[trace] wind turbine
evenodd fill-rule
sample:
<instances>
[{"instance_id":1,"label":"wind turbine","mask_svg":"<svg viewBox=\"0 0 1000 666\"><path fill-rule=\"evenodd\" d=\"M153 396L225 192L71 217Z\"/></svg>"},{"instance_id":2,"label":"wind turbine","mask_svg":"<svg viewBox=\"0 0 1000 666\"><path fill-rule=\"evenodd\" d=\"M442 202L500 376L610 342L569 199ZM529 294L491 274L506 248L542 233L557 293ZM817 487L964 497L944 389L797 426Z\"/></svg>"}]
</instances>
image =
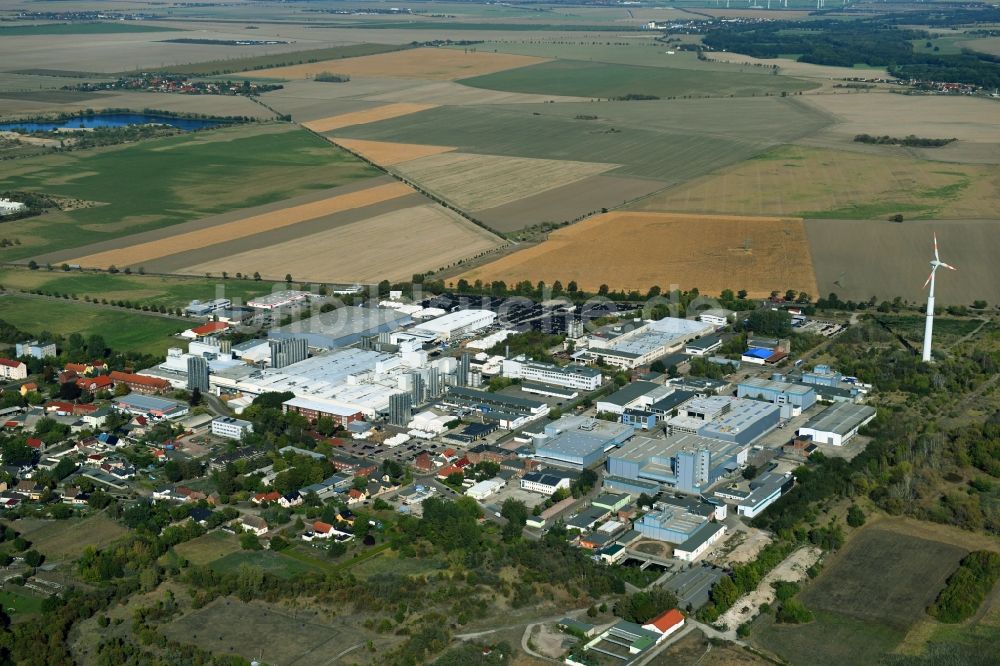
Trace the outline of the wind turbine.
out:
<instances>
[{"instance_id":1,"label":"wind turbine","mask_svg":"<svg viewBox=\"0 0 1000 666\"><path fill-rule=\"evenodd\" d=\"M935 284L936 272L939 267L944 267L952 270L956 270L954 267L941 261L939 257L937 238L935 232L934 237L934 258L930 261L931 269L930 275L925 283L924 288L930 287L927 304L925 329L925 333L922 354L922 360L926 362L931 361L931 347L933 324L935 296Z\"/></svg>"}]
</instances>

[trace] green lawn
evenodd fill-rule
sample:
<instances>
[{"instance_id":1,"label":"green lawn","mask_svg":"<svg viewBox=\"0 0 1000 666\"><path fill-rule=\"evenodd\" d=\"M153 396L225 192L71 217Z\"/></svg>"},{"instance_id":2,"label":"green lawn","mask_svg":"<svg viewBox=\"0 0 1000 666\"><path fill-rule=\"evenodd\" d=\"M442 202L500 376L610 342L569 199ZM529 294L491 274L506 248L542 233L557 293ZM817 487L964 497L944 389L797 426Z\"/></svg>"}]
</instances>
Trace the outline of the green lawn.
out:
<instances>
[{"instance_id":1,"label":"green lawn","mask_svg":"<svg viewBox=\"0 0 1000 666\"><path fill-rule=\"evenodd\" d=\"M195 565L205 565L240 550L238 538L230 533L216 530L192 540L179 544L173 548L173 552Z\"/></svg>"},{"instance_id":2,"label":"green lawn","mask_svg":"<svg viewBox=\"0 0 1000 666\"><path fill-rule=\"evenodd\" d=\"M30 298L13 295L2 295L0 299L0 319L32 335L40 336L44 331L65 336L74 332L101 334L112 349L123 351L129 350L163 356L167 348L180 345L181 341L171 336L190 327L185 322L115 308L95 306L78 302L45 298Z\"/></svg>"},{"instance_id":3,"label":"green lawn","mask_svg":"<svg viewBox=\"0 0 1000 666\"><path fill-rule=\"evenodd\" d=\"M297 558L287 556L283 553L267 551L239 551L228 554L216 560L211 564L211 568L221 573L233 573L245 564L262 568L265 572L284 578L290 578L300 574L323 572L321 568Z\"/></svg>"},{"instance_id":4,"label":"green lawn","mask_svg":"<svg viewBox=\"0 0 1000 666\"><path fill-rule=\"evenodd\" d=\"M167 277L132 274L96 272L92 273L76 271L64 272L57 267L53 272L42 269L33 271L23 268L12 268L0 269L0 284L5 288L25 291L40 290L44 292L76 294L81 299L85 296L115 300L129 300L151 305L163 305L170 308L187 306L191 300L208 300L223 297L244 303L254 297L272 292L275 284L270 282L238 279ZM279 287L286 288L282 282Z\"/></svg>"},{"instance_id":5,"label":"green lawn","mask_svg":"<svg viewBox=\"0 0 1000 666\"><path fill-rule=\"evenodd\" d=\"M514 92L608 98L637 94L657 96L661 98L693 96L725 97L788 93L815 88L815 84L792 78L759 73L706 71L567 60L558 60L460 80L462 84L482 88Z\"/></svg>"},{"instance_id":6,"label":"green lawn","mask_svg":"<svg viewBox=\"0 0 1000 666\"><path fill-rule=\"evenodd\" d=\"M333 187L376 175L377 171L321 138L294 126L274 123L248 125L184 134L115 147L16 160L4 167L0 190L31 190L104 204L67 212L55 212L2 225L4 237L20 239L21 245L3 249L0 259L10 261L154 229L218 213L275 202L313 190Z\"/></svg>"},{"instance_id":7,"label":"green lawn","mask_svg":"<svg viewBox=\"0 0 1000 666\"><path fill-rule=\"evenodd\" d=\"M58 23L6 26L0 27L0 37L13 36L56 35L76 35L126 33L162 32L180 31L178 29L144 24L136 22L120 22L112 23L95 22L91 23Z\"/></svg>"},{"instance_id":8,"label":"green lawn","mask_svg":"<svg viewBox=\"0 0 1000 666\"><path fill-rule=\"evenodd\" d=\"M19 616L31 614L40 613L43 600L43 598L34 596L9 589L0 590L0 603L4 612L11 616L16 622Z\"/></svg>"}]
</instances>

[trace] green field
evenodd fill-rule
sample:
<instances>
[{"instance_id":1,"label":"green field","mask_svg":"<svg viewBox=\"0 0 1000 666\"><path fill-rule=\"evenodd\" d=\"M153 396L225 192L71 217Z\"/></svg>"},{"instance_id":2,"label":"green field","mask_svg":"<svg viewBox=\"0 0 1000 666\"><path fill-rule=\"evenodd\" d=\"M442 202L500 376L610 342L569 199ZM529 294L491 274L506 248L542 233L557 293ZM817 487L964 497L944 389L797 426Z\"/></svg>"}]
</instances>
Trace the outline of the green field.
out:
<instances>
[{"instance_id":1,"label":"green field","mask_svg":"<svg viewBox=\"0 0 1000 666\"><path fill-rule=\"evenodd\" d=\"M0 182L1 190L30 190L104 204L65 212L55 212L2 225L4 237L20 239L21 245L0 250L0 260L10 261L154 229L218 213L275 202L313 190L329 188L378 174L374 169L308 131L281 124L248 125L180 135L108 148L21 159L5 167Z\"/></svg>"},{"instance_id":2,"label":"green field","mask_svg":"<svg viewBox=\"0 0 1000 666\"><path fill-rule=\"evenodd\" d=\"M60 521L27 519L16 522L15 527L32 543L32 547L45 555L47 562L63 562L73 560L80 556L87 546L103 546L127 533L127 529L102 513L83 518L72 518ZM7 299L0 299L1 304ZM0 318L7 318L0 313Z\"/></svg>"},{"instance_id":3,"label":"green field","mask_svg":"<svg viewBox=\"0 0 1000 666\"><path fill-rule=\"evenodd\" d=\"M93 23L57 23L9 26L0 27L0 37L15 36L54 35L77 35L127 33L165 32L179 31L175 28L161 27L132 22L124 23L120 22L110 23L95 22Z\"/></svg>"},{"instance_id":4,"label":"green field","mask_svg":"<svg viewBox=\"0 0 1000 666\"><path fill-rule=\"evenodd\" d=\"M967 551L955 545L907 535L873 525L855 534L846 547L826 564L820 576L799 595L800 600L815 614L815 621L804 625L775 624L771 616L764 614L755 622L753 635L757 643L793 663L807 663L819 666L850 663L877 663L881 657L895 649L911 627L927 618L925 611Z\"/></svg>"},{"instance_id":5,"label":"green field","mask_svg":"<svg viewBox=\"0 0 1000 666\"><path fill-rule=\"evenodd\" d=\"M195 75L214 75L288 65L370 55L409 48L408 46L365 43L285 53L264 55L171 66L161 69L166 72Z\"/></svg>"},{"instance_id":6,"label":"green field","mask_svg":"<svg viewBox=\"0 0 1000 666\"><path fill-rule=\"evenodd\" d=\"M278 284L264 281L206 278L167 277L132 274L132 275L74 271L70 272L8 268L0 270L0 286L10 290L32 291L37 290L49 293L64 293L75 294L81 299L86 296L111 300L128 300L156 306L163 305L170 308L187 306L191 300L210 300L216 298L228 298L235 303L237 299L244 303L254 297L270 293L275 289L285 289L285 283Z\"/></svg>"},{"instance_id":7,"label":"green field","mask_svg":"<svg viewBox=\"0 0 1000 666\"><path fill-rule=\"evenodd\" d=\"M8 294L0 296L0 319L30 334L41 337L43 332L66 336L74 332L95 333L103 336L108 346L117 351L136 351L162 356L169 347L177 346L182 342L171 336L190 327L186 322L121 309L50 298L32 298Z\"/></svg>"},{"instance_id":8,"label":"green field","mask_svg":"<svg viewBox=\"0 0 1000 666\"><path fill-rule=\"evenodd\" d=\"M892 331L912 341L922 341L924 332L925 320L924 315L902 315L878 314L877 319L890 327ZM938 315L934 320L934 335L946 338L962 337L974 331L982 324L981 320L970 318L950 318Z\"/></svg>"},{"instance_id":9,"label":"green field","mask_svg":"<svg viewBox=\"0 0 1000 666\"><path fill-rule=\"evenodd\" d=\"M693 70L566 60L558 60L460 80L462 84L481 88L513 92L607 98L621 97L631 94L653 95L661 98L678 97L724 97L790 93L815 88L816 84L792 78L759 73L733 71L729 72Z\"/></svg>"},{"instance_id":10,"label":"green field","mask_svg":"<svg viewBox=\"0 0 1000 666\"><path fill-rule=\"evenodd\" d=\"M401 558L392 551L387 550L350 568L352 574L363 578L375 575L391 573L397 575L416 576L448 569L447 564L433 559L415 558Z\"/></svg>"},{"instance_id":11,"label":"green field","mask_svg":"<svg viewBox=\"0 0 1000 666\"><path fill-rule=\"evenodd\" d=\"M217 530L194 539L177 545L172 549L175 553L195 565L205 565L239 550L240 545L237 537L229 533Z\"/></svg>"},{"instance_id":12,"label":"green field","mask_svg":"<svg viewBox=\"0 0 1000 666\"><path fill-rule=\"evenodd\" d=\"M488 107L440 107L400 118L337 130L337 136L387 141L455 146L461 151L484 154L622 164L614 173L678 182L748 158L781 141L786 141L822 127L827 122L812 112L781 98L505 105ZM597 115L597 120L577 120L576 115Z\"/></svg>"},{"instance_id":13,"label":"green field","mask_svg":"<svg viewBox=\"0 0 1000 666\"><path fill-rule=\"evenodd\" d=\"M288 578L307 573L322 573L322 569L306 562L299 558L290 557L282 553L267 551L237 551L224 556L211 563L211 568L221 573L231 573L237 571L243 564L259 567L267 573L284 578Z\"/></svg>"},{"instance_id":14,"label":"green field","mask_svg":"<svg viewBox=\"0 0 1000 666\"><path fill-rule=\"evenodd\" d=\"M11 589L0 590L0 604L2 604L2 610L10 616L13 621L18 621L21 616L39 613L41 612L43 598Z\"/></svg>"}]
</instances>

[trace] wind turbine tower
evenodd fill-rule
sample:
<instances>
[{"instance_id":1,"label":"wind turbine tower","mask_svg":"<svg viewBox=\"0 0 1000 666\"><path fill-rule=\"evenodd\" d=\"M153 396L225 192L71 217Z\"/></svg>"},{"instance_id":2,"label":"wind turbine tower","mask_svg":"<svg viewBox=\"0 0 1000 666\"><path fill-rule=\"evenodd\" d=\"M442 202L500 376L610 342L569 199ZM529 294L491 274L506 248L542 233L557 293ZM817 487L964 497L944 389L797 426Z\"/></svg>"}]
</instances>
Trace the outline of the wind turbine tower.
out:
<instances>
[{"instance_id":1,"label":"wind turbine tower","mask_svg":"<svg viewBox=\"0 0 1000 666\"><path fill-rule=\"evenodd\" d=\"M934 258L930 261L931 269L930 274L923 288L930 287L927 304L925 328L925 333L922 352L922 359L925 363L931 361L931 348L935 302L935 284L936 272L939 267L943 267L953 270L957 270L952 266L939 260L938 245L935 232L934 237Z\"/></svg>"}]
</instances>

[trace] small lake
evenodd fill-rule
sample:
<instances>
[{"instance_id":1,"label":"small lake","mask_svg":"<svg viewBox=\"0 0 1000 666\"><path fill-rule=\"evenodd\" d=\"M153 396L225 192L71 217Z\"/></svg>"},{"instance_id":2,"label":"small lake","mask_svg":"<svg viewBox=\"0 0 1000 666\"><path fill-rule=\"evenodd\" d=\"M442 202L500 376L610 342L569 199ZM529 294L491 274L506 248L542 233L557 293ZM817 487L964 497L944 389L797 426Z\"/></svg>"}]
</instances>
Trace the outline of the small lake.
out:
<instances>
[{"instance_id":1,"label":"small lake","mask_svg":"<svg viewBox=\"0 0 1000 666\"><path fill-rule=\"evenodd\" d=\"M0 123L0 131L9 131L18 130L30 132L45 131L52 131L58 129L66 129L120 127L153 123L167 125L179 129L187 131L217 126L224 121L208 119L186 118L136 113L127 114L106 114L78 116L58 121L44 122L12 122Z\"/></svg>"}]
</instances>

